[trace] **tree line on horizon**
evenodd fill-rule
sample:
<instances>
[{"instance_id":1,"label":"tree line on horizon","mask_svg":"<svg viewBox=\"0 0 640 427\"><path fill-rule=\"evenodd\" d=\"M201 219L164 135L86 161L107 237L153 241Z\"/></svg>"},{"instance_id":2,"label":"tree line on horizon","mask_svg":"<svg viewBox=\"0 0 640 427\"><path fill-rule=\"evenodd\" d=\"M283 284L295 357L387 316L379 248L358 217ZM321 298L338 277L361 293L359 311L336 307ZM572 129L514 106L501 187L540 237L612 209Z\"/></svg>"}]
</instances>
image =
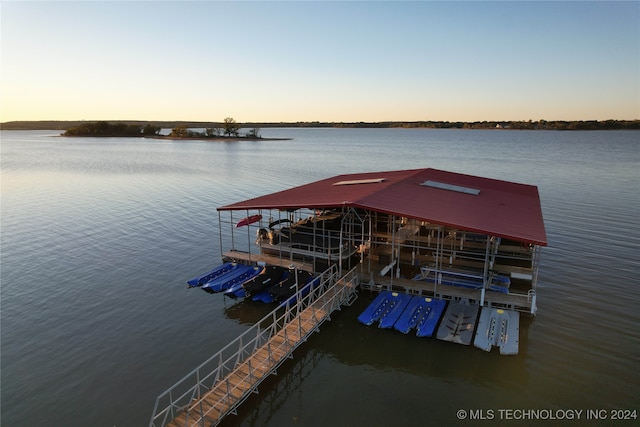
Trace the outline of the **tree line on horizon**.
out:
<instances>
[{"instance_id":1,"label":"tree line on horizon","mask_svg":"<svg viewBox=\"0 0 640 427\"><path fill-rule=\"evenodd\" d=\"M144 126L140 124L122 122L112 123L104 121L88 122L75 126L70 127L61 135L72 137L85 137L89 136L98 137L133 137L160 136L161 126L148 123ZM232 118L227 116L220 126L206 127L204 132L198 132L191 129L185 124L181 124L173 127L168 137L175 138L204 138L237 137L260 138L259 133L259 128L254 128L242 136L240 133L241 125Z\"/></svg>"},{"instance_id":2,"label":"tree line on horizon","mask_svg":"<svg viewBox=\"0 0 640 427\"><path fill-rule=\"evenodd\" d=\"M260 138L260 128L254 127L243 135L240 134L241 124L237 123L232 117L226 117L220 126L216 126L206 127L204 132L198 132L191 130L188 126L183 124L174 127L168 137L187 138L208 138L233 137Z\"/></svg>"},{"instance_id":3,"label":"tree line on horizon","mask_svg":"<svg viewBox=\"0 0 640 427\"><path fill-rule=\"evenodd\" d=\"M143 127L138 124L129 124L121 122L115 123L111 123L103 121L84 123L77 126L70 127L61 135L66 136L86 136L109 137L134 137L158 135L161 129L160 127L149 124Z\"/></svg>"},{"instance_id":4,"label":"tree line on horizon","mask_svg":"<svg viewBox=\"0 0 640 427\"><path fill-rule=\"evenodd\" d=\"M380 128L418 128L441 129L504 129L527 130L619 130L623 129L636 130L640 130L640 120L628 121L611 120L601 121L553 121L541 120L535 121L530 120L526 121L488 121L466 122L432 121L402 122L382 122L373 124L364 122L352 123L336 124L332 127L352 127L356 128L360 127L365 128L369 127Z\"/></svg>"},{"instance_id":5,"label":"tree line on horizon","mask_svg":"<svg viewBox=\"0 0 640 427\"><path fill-rule=\"evenodd\" d=\"M396 121L374 122L322 122L318 121L302 122L253 122L237 123L238 129L252 129L278 127L298 127L363 128L421 128L444 129L486 129L545 130L640 130L640 120L611 120L599 121L595 120L579 121L541 120L529 121L487 121L465 122L457 121L453 122L445 121ZM160 129L173 129L179 127L212 129L223 129L224 122L153 121L133 121L118 121L115 127L110 130L125 136L141 134L146 135L159 133ZM63 130L68 131L75 127L86 128L93 128L97 132L105 132L109 129L104 124L96 125L98 123L111 123L104 121L89 122L85 121L13 121L0 123L0 128L4 130Z\"/></svg>"}]
</instances>

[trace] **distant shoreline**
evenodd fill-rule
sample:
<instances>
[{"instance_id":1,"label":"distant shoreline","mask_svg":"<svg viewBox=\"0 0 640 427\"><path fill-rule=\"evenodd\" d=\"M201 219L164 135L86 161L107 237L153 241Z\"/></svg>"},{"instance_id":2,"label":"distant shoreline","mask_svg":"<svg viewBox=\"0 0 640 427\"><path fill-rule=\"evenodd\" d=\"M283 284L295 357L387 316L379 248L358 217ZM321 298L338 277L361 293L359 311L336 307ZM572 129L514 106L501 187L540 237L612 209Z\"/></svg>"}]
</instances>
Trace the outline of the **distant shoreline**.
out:
<instances>
[{"instance_id":1,"label":"distant shoreline","mask_svg":"<svg viewBox=\"0 0 640 427\"><path fill-rule=\"evenodd\" d=\"M238 123L240 127L245 129L258 128L396 128L437 129L490 129L513 130L640 130L640 120L611 120L599 121L595 120L579 121L540 120L536 121L487 121L465 122L429 121L415 121L405 122L401 121L375 122L303 122ZM0 130L58 130L65 131L70 128L88 123L87 121L12 121L0 123ZM133 125L142 125L149 124L165 129L171 129L177 126L183 126L189 128L210 128L221 127L221 123L213 122L138 121L121 121L121 123Z\"/></svg>"}]
</instances>

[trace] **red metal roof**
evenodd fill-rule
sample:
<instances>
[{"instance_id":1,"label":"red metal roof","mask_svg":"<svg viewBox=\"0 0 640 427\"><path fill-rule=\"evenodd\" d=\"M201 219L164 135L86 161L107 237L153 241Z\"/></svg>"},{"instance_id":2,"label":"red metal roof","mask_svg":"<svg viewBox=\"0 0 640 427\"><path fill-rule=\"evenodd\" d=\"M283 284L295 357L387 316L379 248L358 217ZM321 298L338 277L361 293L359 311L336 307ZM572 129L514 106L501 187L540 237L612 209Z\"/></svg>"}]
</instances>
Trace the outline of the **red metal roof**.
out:
<instances>
[{"instance_id":1,"label":"red metal roof","mask_svg":"<svg viewBox=\"0 0 640 427\"><path fill-rule=\"evenodd\" d=\"M218 210L291 209L303 208L320 209L347 206L366 209L411 218L461 229L546 246L547 242L537 186L533 186L433 169L411 170L362 173L341 175L218 208ZM430 180L433 185L449 187L445 189L423 184Z\"/></svg>"}]
</instances>

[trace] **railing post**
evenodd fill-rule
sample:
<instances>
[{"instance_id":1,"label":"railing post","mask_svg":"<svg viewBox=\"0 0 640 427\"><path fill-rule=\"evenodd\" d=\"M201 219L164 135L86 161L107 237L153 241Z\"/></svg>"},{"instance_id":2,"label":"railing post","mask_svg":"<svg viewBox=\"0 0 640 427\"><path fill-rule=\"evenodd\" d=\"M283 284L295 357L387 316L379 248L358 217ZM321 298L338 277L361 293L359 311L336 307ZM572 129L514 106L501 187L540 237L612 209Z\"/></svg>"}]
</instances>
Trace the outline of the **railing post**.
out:
<instances>
[{"instance_id":1,"label":"railing post","mask_svg":"<svg viewBox=\"0 0 640 427\"><path fill-rule=\"evenodd\" d=\"M287 344L288 338L288 333L287 328L285 328L283 329L284 333L284 343Z\"/></svg>"},{"instance_id":2,"label":"railing post","mask_svg":"<svg viewBox=\"0 0 640 427\"><path fill-rule=\"evenodd\" d=\"M237 356L235 364L237 366L240 362L242 358L242 354L244 350L243 347L243 333L239 338L239 345L237 353Z\"/></svg>"},{"instance_id":3,"label":"railing post","mask_svg":"<svg viewBox=\"0 0 640 427\"><path fill-rule=\"evenodd\" d=\"M252 365L251 360L248 360L249 374L249 385L252 386L253 384L253 377L254 379L253 369Z\"/></svg>"},{"instance_id":4,"label":"railing post","mask_svg":"<svg viewBox=\"0 0 640 427\"><path fill-rule=\"evenodd\" d=\"M253 350L251 351L255 352L261 345L262 336L261 335L261 328L259 322L256 326L257 330L256 331L256 339L254 343Z\"/></svg>"},{"instance_id":5,"label":"railing post","mask_svg":"<svg viewBox=\"0 0 640 427\"><path fill-rule=\"evenodd\" d=\"M197 399L200 399L201 395L201 384L200 375L200 371L199 367L196 371L196 386L197 390L196 395L197 395Z\"/></svg>"},{"instance_id":6,"label":"railing post","mask_svg":"<svg viewBox=\"0 0 640 427\"><path fill-rule=\"evenodd\" d=\"M172 417L174 414L173 415L174 408L174 404L172 394L172 390L170 390L169 393L170 410Z\"/></svg>"}]
</instances>

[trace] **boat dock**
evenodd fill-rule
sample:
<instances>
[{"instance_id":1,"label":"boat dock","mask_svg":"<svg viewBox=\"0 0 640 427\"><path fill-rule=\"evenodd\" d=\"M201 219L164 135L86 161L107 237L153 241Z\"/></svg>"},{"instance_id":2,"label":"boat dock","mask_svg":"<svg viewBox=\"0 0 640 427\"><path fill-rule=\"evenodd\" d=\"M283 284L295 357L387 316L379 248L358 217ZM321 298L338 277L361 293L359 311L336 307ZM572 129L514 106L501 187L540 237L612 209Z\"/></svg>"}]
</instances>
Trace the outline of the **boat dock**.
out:
<instances>
[{"instance_id":1,"label":"boat dock","mask_svg":"<svg viewBox=\"0 0 640 427\"><path fill-rule=\"evenodd\" d=\"M312 333L318 331L321 324L330 319L330 315L344 305L349 305L357 298L356 289L359 283L356 268L343 276L338 275L338 269L334 266L322 273L319 285L303 297L300 290L294 299L281 305L157 398L149 427L215 426L228 414L235 413L239 405L253 393L264 379L275 372Z\"/></svg>"},{"instance_id":2,"label":"boat dock","mask_svg":"<svg viewBox=\"0 0 640 427\"><path fill-rule=\"evenodd\" d=\"M345 174L219 207L220 247L223 262L257 267L274 266L305 271L319 276L320 284L307 293L312 285L288 285L283 289L296 294L157 398L149 427L182 426L215 426L253 393L263 381L277 369L333 312L355 300L357 286L383 293L357 320L406 333L415 329L417 337L431 337L475 346L486 351L499 346L501 354L517 354L520 314L535 316L537 310L536 288L541 247L547 244L538 189L534 186L428 168L424 169ZM187 282L189 286L219 292L231 281L213 282L219 270L215 269ZM229 229L230 241L223 239L223 227ZM246 285L234 279L233 287Z\"/></svg>"}]
</instances>

